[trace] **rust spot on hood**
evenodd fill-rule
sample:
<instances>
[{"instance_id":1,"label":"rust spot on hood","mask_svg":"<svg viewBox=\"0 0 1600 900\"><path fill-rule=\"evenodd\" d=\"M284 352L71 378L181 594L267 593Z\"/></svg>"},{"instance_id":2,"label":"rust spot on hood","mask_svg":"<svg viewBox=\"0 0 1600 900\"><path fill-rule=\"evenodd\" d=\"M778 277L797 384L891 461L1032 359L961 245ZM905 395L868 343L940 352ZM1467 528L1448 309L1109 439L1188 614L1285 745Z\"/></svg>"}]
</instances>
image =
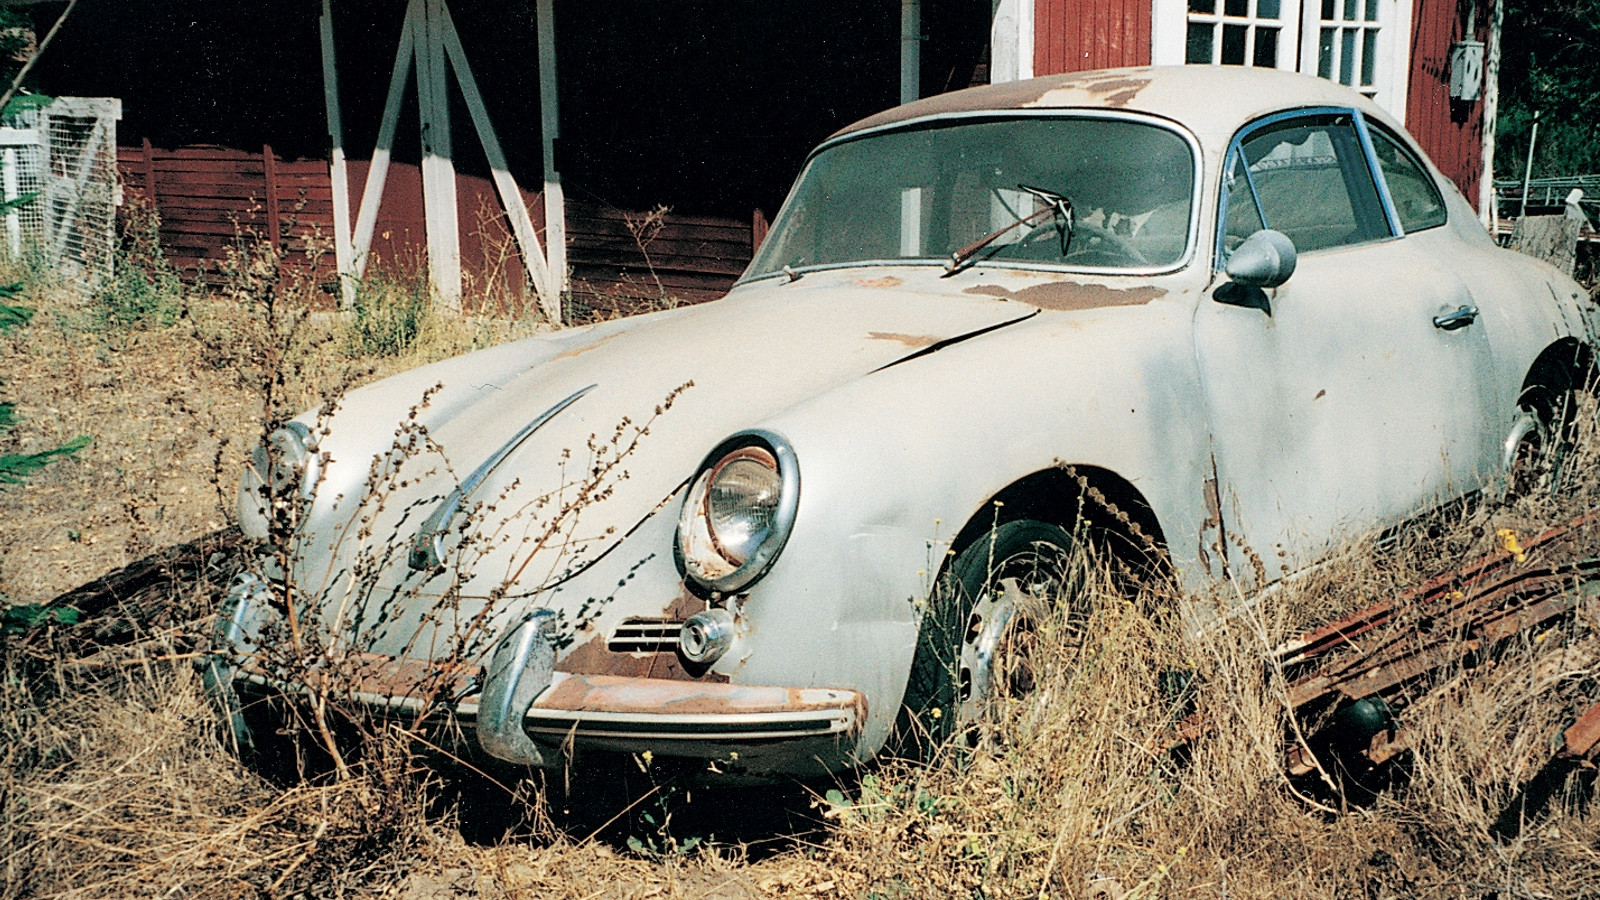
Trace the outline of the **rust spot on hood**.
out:
<instances>
[{"instance_id":1,"label":"rust spot on hood","mask_svg":"<svg viewBox=\"0 0 1600 900\"><path fill-rule=\"evenodd\" d=\"M964 293L990 296L1019 301L1045 310L1069 311L1122 306L1144 305L1165 295L1166 289L1150 286L1116 289L1100 285L1067 282L1051 282L1031 286L1015 291L999 285L979 285L966 289Z\"/></svg>"},{"instance_id":2,"label":"rust spot on hood","mask_svg":"<svg viewBox=\"0 0 1600 900\"><path fill-rule=\"evenodd\" d=\"M879 278L860 279L853 282L854 285L865 288L882 289L894 288L899 286L904 282L901 278L894 276L884 276Z\"/></svg>"},{"instance_id":3,"label":"rust spot on hood","mask_svg":"<svg viewBox=\"0 0 1600 900\"><path fill-rule=\"evenodd\" d=\"M573 358L603 345L618 336L622 332L617 332L598 339L592 342L569 349L552 358L558 360Z\"/></svg>"},{"instance_id":4,"label":"rust spot on hood","mask_svg":"<svg viewBox=\"0 0 1600 900\"><path fill-rule=\"evenodd\" d=\"M912 348L919 348L926 347L938 342L940 338L933 335L915 335L881 332L869 332L868 337L874 340L896 341Z\"/></svg>"}]
</instances>

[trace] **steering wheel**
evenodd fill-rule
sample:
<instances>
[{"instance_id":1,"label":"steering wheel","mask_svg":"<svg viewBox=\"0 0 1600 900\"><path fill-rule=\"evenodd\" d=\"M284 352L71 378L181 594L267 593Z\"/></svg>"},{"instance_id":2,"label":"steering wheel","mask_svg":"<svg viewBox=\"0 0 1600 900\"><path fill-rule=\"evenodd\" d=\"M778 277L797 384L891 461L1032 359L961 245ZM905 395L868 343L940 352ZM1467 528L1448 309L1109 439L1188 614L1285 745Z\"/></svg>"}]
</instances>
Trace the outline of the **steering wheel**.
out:
<instances>
[{"instance_id":1,"label":"steering wheel","mask_svg":"<svg viewBox=\"0 0 1600 900\"><path fill-rule=\"evenodd\" d=\"M1088 260L1104 260L1104 265L1111 266L1132 264L1137 265L1149 265L1148 259L1126 238L1102 227L1080 222L1074 227L1072 240L1066 255L1062 258L1063 262L1074 262L1085 265L1096 265Z\"/></svg>"}]
</instances>

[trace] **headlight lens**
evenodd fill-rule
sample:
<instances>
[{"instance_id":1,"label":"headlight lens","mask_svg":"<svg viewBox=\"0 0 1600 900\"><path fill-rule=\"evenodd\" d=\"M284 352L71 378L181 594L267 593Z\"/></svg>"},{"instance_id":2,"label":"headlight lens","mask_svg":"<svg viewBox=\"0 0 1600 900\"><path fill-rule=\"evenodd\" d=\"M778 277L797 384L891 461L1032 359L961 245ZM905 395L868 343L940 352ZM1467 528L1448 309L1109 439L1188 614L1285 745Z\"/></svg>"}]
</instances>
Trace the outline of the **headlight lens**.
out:
<instances>
[{"instance_id":1,"label":"headlight lens","mask_svg":"<svg viewBox=\"0 0 1600 900\"><path fill-rule=\"evenodd\" d=\"M270 536L272 517L288 517L294 514L301 499L309 500L313 496L318 479L319 460L312 446L310 429L301 422L292 421L270 433L265 443L254 450L240 480L238 502L241 528L247 537L261 541Z\"/></svg>"},{"instance_id":2,"label":"headlight lens","mask_svg":"<svg viewBox=\"0 0 1600 900\"><path fill-rule=\"evenodd\" d=\"M677 551L685 576L704 587L723 593L746 587L765 573L786 541L798 503L798 470L792 450L784 439L766 432L751 432L731 438L709 456L690 487L678 526Z\"/></svg>"}]
</instances>

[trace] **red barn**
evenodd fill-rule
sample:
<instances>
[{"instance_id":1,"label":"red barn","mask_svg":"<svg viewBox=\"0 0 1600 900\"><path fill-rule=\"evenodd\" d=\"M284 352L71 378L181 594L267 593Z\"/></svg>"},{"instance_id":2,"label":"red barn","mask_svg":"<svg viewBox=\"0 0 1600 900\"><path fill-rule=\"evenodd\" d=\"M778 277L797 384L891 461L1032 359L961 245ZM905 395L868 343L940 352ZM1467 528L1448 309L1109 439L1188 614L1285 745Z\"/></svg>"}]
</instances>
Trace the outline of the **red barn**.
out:
<instances>
[{"instance_id":1,"label":"red barn","mask_svg":"<svg viewBox=\"0 0 1600 900\"><path fill-rule=\"evenodd\" d=\"M459 297L464 283L536 288L547 311L567 292L590 304L715 296L739 274L809 148L848 122L904 100L983 83L1097 68L1157 64L1223 64L1298 70L1352 85L1401 118L1447 175L1476 203L1484 177L1485 123L1493 121L1494 86L1481 70L1495 0L900 0L899 4L829 0L783 5L757 0L665 5L657 0L403 0L334 0L267 7L245 0L135 0L70 20L37 71L46 94L122 97L121 164L128 188L156 203L169 256L198 277L214 272L239 223L296 248L312 230L333 242L328 267L356 275L370 258L424 262L444 299Z\"/></svg>"}]
</instances>

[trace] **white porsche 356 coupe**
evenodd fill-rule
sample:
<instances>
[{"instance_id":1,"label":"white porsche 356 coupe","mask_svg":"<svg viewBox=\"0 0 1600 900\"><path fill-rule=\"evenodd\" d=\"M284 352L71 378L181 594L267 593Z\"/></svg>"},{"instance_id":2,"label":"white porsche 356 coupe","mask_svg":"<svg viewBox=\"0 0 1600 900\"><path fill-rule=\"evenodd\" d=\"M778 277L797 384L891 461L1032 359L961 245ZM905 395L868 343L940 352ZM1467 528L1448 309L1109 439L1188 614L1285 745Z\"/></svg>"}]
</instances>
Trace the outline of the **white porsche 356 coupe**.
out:
<instances>
[{"instance_id":1,"label":"white porsche 356 coupe","mask_svg":"<svg viewBox=\"0 0 1600 900\"><path fill-rule=\"evenodd\" d=\"M1359 95L1324 80L1252 69L1182 66L1093 72L959 91L890 110L841 130L813 153L750 267L724 299L507 344L387 379L282 425L256 454L239 491L242 526L264 544L260 565L233 585L220 616L208 681L238 722L257 697L333 692L389 715L454 717L484 753L512 763L550 766L592 748L701 759L742 776L815 775L903 750L906 732L941 735L982 714L1002 636L1025 596L1060 589L1044 565L1087 536L1139 551L1185 589L1243 576L1242 547L1292 574L1354 530L1379 528L1502 479L1515 458L1547 442L1568 394L1590 383L1593 313L1576 282L1539 262L1496 248L1465 201L1391 118Z\"/></svg>"}]
</instances>

